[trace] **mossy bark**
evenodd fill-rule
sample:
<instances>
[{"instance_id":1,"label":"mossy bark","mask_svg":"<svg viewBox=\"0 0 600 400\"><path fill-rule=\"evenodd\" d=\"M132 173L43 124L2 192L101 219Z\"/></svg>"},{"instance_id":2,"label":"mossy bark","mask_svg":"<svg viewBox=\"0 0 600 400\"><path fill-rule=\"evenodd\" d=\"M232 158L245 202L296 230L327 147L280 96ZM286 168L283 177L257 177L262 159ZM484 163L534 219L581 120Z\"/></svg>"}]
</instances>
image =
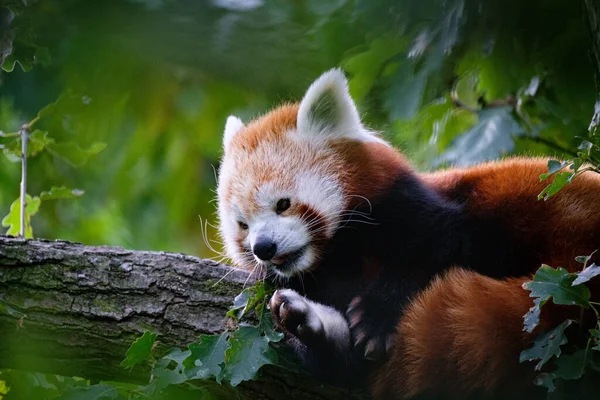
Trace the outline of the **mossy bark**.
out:
<instances>
[{"instance_id":1,"label":"mossy bark","mask_svg":"<svg viewBox=\"0 0 600 400\"><path fill-rule=\"evenodd\" d=\"M140 367L128 372L119 366L129 345L148 328L158 333L161 347L184 346L201 334L219 333L225 326L225 314L235 297L249 281L247 272L191 256L161 252L134 251L113 247L95 247L62 241L29 240L0 236L0 368L24 369L70 376L81 376L93 380L114 379L143 383L148 379L148 371ZM258 381L243 383L237 390L243 398L262 399L338 399L361 398L360 394L319 384L303 374L293 374L277 368L266 368Z\"/></svg>"}]
</instances>

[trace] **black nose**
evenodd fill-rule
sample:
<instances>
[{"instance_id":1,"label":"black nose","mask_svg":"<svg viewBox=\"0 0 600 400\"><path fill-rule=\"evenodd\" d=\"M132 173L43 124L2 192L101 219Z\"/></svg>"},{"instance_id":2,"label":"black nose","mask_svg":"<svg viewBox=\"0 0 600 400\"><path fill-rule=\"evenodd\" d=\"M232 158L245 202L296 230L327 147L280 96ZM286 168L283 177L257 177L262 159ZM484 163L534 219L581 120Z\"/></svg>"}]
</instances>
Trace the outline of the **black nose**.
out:
<instances>
[{"instance_id":1,"label":"black nose","mask_svg":"<svg viewBox=\"0 0 600 400\"><path fill-rule=\"evenodd\" d=\"M253 253L260 259L264 261L270 260L276 254L277 250L277 244L270 239L264 238L259 237L253 247Z\"/></svg>"}]
</instances>

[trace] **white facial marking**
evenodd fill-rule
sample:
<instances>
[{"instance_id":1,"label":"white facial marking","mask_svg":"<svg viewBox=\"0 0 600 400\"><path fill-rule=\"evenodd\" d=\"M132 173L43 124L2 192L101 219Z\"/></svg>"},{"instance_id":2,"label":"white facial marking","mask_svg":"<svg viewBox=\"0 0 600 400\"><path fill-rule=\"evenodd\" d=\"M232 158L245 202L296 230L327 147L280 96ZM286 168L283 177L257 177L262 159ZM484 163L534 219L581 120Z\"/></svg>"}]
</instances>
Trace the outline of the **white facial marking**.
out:
<instances>
[{"instance_id":1,"label":"white facial marking","mask_svg":"<svg viewBox=\"0 0 600 400\"><path fill-rule=\"evenodd\" d=\"M297 175L296 180L297 197L303 203L312 207L324 217L326 222L326 237L332 237L339 224L340 215L344 207L344 196L342 188L337 180L330 176L324 175L321 173L310 171L305 171Z\"/></svg>"}]
</instances>

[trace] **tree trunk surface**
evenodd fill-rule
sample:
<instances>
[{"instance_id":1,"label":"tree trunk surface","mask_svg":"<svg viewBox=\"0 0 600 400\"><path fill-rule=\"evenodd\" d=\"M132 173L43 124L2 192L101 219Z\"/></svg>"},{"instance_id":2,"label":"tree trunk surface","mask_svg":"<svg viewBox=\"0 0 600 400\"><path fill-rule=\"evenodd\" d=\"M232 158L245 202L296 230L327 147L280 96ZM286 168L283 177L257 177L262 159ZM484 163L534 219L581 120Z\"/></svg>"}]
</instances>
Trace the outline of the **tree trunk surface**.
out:
<instances>
[{"instance_id":1,"label":"tree trunk surface","mask_svg":"<svg viewBox=\"0 0 600 400\"><path fill-rule=\"evenodd\" d=\"M247 272L192 256L162 252L135 251L114 247L96 247L62 241L30 240L0 236L0 368L31 370L68 376L79 376L94 380L119 380L145 384L148 380L148 369L135 367L131 372L119 366L132 342L148 329L158 334L161 348L184 347L197 339L198 335L219 333L225 329L225 315L235 297L244 287L254 283ZM269 367L262 371L257 381L241 383L236 389L242 399L364 399L362 394L321 384L304 374L295 374L279 368Z\"/></svg>"}]
</instances>

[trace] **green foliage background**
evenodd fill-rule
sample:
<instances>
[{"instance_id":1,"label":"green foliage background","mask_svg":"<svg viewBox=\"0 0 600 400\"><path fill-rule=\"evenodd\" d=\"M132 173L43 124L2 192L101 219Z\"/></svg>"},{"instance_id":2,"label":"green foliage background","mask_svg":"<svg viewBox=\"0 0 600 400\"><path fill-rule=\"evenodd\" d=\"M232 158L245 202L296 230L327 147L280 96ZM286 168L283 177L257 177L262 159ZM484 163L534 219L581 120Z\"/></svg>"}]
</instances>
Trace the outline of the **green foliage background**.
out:
<instances>
[{"instance_id":1,"label":"green foliage background","mask_svg":"<svg viewBox=\"0 0 600 400\"><path fill-rule=\"evenodd\" d=\"M549 176L557 179L541 197L549 197L566 184L587 160L597 170L600 163L600 136L586 137L600 125L599 87L600 53L599 7L591 1L537 0L271 0L106 0L94 2L79 0L0 0L0 132L15 132L39 114L29 168L29 206L40 210L31 220L35 236L144 249L179 251L202 256L214 256L205 241L219 247L214 227L201 224L199 217L214 224L214 192L224 121L231 113L247 120L284 101L299 100L310 83L325 70L339 65L348 74L351 92L366 123L402 149L420 171L452 165L464 166L513 154L544 155L575 160L550 164ZM104 383L92 386L80 379L5 371L0 382L0 399L9 380L13 395L39 399L37 389L49 397L88 398L130 398L160 392L171 383L181 383L177 370L190 379L211 377L235 384L252 377L235 358L260 358L261 365L278 363L270 343L280 339L262 319L266 299L264 289L260 296L241 293L232 315L243 315L252 297L260 324L216 337L204 337L184 351L175 349L155 361L152 351L156 337L147 332L131 349L123 365L129 367L153 358L153 380L145 389ZM0 157L0 215L7 215L19 194L20 167L17 138L0 136L0 149L7 157ZM540 359L540 365L560 354L560 340L548 347L548 340L525 352L525 358ZM541 308L550 297L560 298L560 292L534 294L535 281L530 288L537 299L525 322L533 328ZM565 287L578 284L581 277L558 270L551 275ZM543 376L542 385L553 388L554 379L576 379L557 370L556 374ZM600 334L595 328L582 355L597 349ZM227 349L220 359L202 358L216 348ZM4 223L13 229L18 220L13 213ZM585 276L598 275L598 266L589 266ZM193 360L202 359L211 367L199 369ZM205 398L218 398L213 389L206 389ZM258 350L243 343L260 343Z\"/></svg>"},{"instance_id":2,"label":"green foliage background","mask_svg":"<svg viewBox=\"0 0 600 400\"><path fill-rule=\"evenodd\" d=\"M351 88L366 122L401 148L423 170L448 162L465 165L510 153L567 155L579 142L575 135L586 135L596 97L593 56L584 7L577 1L467 1L415 0L370 2L366 0L240 1L217 0L201 2L179 0L31 1L3 0L15 15L11 24L2 26L2 53L11 37L13 52L6 58L0 78L0 131L11 132L33 118L42 107L62 96L56 111L35 124L58 141L71 141L86 149L96 142L106 142L107 148L79 169L45 151L30 161L30 195L57 185L86 191L80 199L45 203L32 221L35 236L75 240L90 244L114 244L131 248L181 251L202 256L212 255L205 246L198 215L214 223L213 192L224 119L231 113L248 120L280 102L299 99L312 80L329 67L340 66L349 74ZM4 214L18 195L19 165L3 157L0 161L0 209ZM209 227L209 238L215 239L215 230Z\"/></svg>"}]
</instances>

